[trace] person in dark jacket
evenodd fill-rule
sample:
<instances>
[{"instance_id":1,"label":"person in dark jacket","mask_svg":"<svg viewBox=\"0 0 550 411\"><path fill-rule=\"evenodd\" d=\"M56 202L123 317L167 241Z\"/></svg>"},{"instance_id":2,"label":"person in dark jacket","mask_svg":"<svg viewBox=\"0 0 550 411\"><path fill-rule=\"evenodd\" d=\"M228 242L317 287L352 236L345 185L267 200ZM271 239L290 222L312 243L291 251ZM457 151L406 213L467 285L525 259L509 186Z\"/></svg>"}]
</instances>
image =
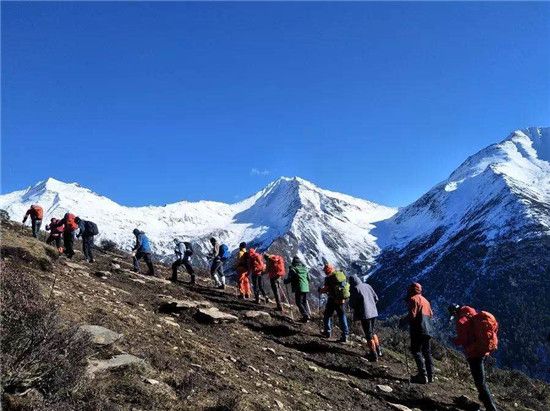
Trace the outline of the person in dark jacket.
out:
<instances>
[{"instance_id":1,"label":"person in dark jacket","mask_svg":"<svg viewBox=\"0 0 550 411\"><path fill-rule=\"evenodd\" d=\"M155 275L155 273L151 255L152 254L149 240L143 231L141 231L136 228L132 231L136 238L136 242L132 252L133 258L134 271L139 273L140 269L139 259L143 258L146 263L148 267L148 275L153 276Z\"/></svg>"},{"instance_id":2,"label":"person in dark jacket","mask_svg":"<svg viewBox=\"0 0 550 411\"><path fill-rule=\"evenodd\" d=\"M187 272L190 276L190 284L195 284L195 274L193 269L190 263L190 258L193 253L191 243L181 241L177 239L174 239L176 260L172 265L172 274L171 281L176 282L177 280L177 271L179 266L184 265Z\"/></svg>"},{"instance_id":3,"label":"person in dark jacket","mask_svg":"<svg viewBox=\"0 0 550 411\"><path fill-rule=\"evenodd\" d=\"M413 283L408 286L406 302L408 308L408 313L407 318L409 323L411 344L411 351L416 363L418 370L417 375L411 377L411 382L416 383L424 384L433 382L433 362L431 352L431 339L433 336L433 314L430 303L422 294L422 286L418 283Z\"/></svg>"},{"instance_id":4,"label":"person in dark jacket","mask_svg":"<svg viewBox=\"0 0 550 411\"><path fill-rule=\"evenodd\" d=\"M353 312L353 321L360 321L368 343L369 351L366 358L375 363L382 354L378 337L375 333L375 321L378 316L377 305L378 297L371 286L361 281L358 276L353 275L349 278L350 288L350 294L349 305Z\"/></svg>"},{"instance_id":5,"label":"person in dark jacket","mask_svg":"<svg viewBox=\"0 0 550 411\"><path fill-rule=\"evenodd\" d=\"M307 297L310 290L309 285L310 280L309 271L297 256L295 256L292 261L287 277L284 281L285 284L291 284L291 288L295 296L295 302L302 316L302 322L305 323L309 321L311 317L311 314L309 309L309 305L307 301Z\"/></svg>"},{"instance_id":6,"label":"person in dark jacket","mask_svg":"<svg viewBox=\"0 0 550 411\"><path fill-rule=\"evenodd\" d=\"M74 240L75 232L78 228L78 224L76 222L76 216L71 213L66 213L62 219L57 221L56 227L64 226L63 233L63 237L64 253L68 258L72 258L75 254L74 249Z\"/></svg>"},{"instance_id":7,"label":"person in dark jacket","mask_svg":"<svg viewBox=\"0 0 550 411\"><path fill-rule=\"evenodd\" d=\"M492 353L482 349L481 351L476 342L475 331L471 320L478 312L472 307L453 304L449 308L449 312L456 320L456 329L457 337L452 341L455 345L463 347L466 355L473 379L479 394L479 400L484 404L486 411L498 411L493 397L487 385L485 373L485 360Z\"/></svg>"},{"instance_id":8,"label":"person in dark jacket","mask_svg":"<svg viewBox=\"0 0 550 411\"><path fill-rule=\"evenodd\" d=\"M41 206L34 204L30 206L30 207L25 214L22 223L24 225L29 215L31 220L32 233L33 237L38 238L38 236L42 222L43 214L43 210Z\"/></svg>"},{"instance_id":9,"label":"person in dark jacket","mask_svg":"<svg viewBox=\"0 0 550 411\"><path fill-rule=\"evenodd\" d=\"M94 261L93 255L94 239L94 235L95 235L91 229L91 222L83 220L79 217L75 217L75 221L78 225L79 231L77 238L82 237L83 254L87 262L93 263Z\"/></svg>"},{"instance_id":10,"label":"person in dark jacket","mask_svg":"<svg viewBox=\"0 0 550 411\"><path fill-rule=\"evenodd\" d=\"M318 288L319 293L327 293L327 300L323 317L324 330L322 334L325 338L330 338L332 333L332 316L335 311L339 319L342 334L339 341L343 343L348 343L349 329L347 318L345 311L346 298L341 295L342 287L346 280L345 274L341 271L336 271L334 267L329 263L325 263L323 270L326 275L323 287Z\"/></svg>"},{"instance_id":11,"label":"person in dark jacket","mask_svg":"<svg viewBox=\"0 0 550 411\"><path fill-rule=\"evenodd\" d=\"M46 226L46 230L51 232L45 243L50 245L54 242L59 254L63 253L62 241L62 237L64 229L64 225L60 226L57 225L58 219L52 218L49 225Z\"/></svg>"},{"instance_id":12,"label":"person in dark jacket","mask_svg":"<svg viewBox=\"0 0 550 411\"><path fill-rule=\"evenodd\" d=\"M210 241L213 247L210 256L212 260L210 271L211 276L214 280L216 288L221 289L225 289L225 283L224 266L223 268L224 263L220 254L220 249L221 245L215 238L211 238Z\"/></svg>"}]
</instances>

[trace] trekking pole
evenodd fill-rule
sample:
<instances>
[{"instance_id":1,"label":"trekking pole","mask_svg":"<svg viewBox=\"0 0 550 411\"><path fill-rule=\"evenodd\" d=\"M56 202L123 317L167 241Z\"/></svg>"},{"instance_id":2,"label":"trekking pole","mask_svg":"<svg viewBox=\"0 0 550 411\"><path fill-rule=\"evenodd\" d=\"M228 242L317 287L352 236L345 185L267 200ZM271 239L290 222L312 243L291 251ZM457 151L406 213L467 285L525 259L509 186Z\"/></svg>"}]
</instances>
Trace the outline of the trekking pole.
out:
<instances>
[{"instance_id":1,"label":"trekking pole","mask_svg":"<svg viewBox=\"0 0 550 411\"><path fill-rule=\"evenodd\" d=\"M407 345L407 340L406 335L403 339L403 350L407 372L407 377L410 385L410 375L411 375L409 363Z\"/></svg>"}]
</instances>

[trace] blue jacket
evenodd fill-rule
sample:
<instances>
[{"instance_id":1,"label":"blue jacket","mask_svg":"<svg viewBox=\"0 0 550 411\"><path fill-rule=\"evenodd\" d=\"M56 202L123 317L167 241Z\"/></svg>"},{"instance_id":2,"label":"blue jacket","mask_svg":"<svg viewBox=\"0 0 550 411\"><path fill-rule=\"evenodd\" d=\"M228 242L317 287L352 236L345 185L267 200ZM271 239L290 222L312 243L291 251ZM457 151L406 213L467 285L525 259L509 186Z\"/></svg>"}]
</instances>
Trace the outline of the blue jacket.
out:
<instances>
[{"instance_id":1,"label":"blue jacket","mask_svg":"<svg viewBox=\"0 0 550 411\"><path fill-rule=\"evenodd\" d=\"M134 250L139 252L146 253L151 253L151 249L149 240L147 236L146 236L144 232L140 232L140 233L136 235L136 244L134 248Z\"/></svg>"}]
</instances>

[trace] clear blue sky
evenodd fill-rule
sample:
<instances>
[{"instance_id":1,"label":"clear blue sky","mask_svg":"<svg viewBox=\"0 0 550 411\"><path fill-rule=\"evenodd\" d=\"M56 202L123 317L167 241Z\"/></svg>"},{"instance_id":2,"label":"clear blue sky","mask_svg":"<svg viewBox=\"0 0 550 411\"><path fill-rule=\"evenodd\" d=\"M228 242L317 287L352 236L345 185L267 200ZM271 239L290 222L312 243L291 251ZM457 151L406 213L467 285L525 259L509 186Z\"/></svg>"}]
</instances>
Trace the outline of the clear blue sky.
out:
<instances>
[{"instance_id":1,"label":"clear blue sky","mask_svg":"<svg viewBox=\"0 0 550 411\"><path fill-rule=\"evenodd\" d=\"M471 153L506 136L513 129L550 123L550 3L123 3L2 3L2 193L18 189L50 176L66 181L76 181L125 205L163 204L180 200L212 199L232 202L253 193L278 176L300 176L327 188L391 205L406 205L443 179Z\"/></svg>"}]
</instances>

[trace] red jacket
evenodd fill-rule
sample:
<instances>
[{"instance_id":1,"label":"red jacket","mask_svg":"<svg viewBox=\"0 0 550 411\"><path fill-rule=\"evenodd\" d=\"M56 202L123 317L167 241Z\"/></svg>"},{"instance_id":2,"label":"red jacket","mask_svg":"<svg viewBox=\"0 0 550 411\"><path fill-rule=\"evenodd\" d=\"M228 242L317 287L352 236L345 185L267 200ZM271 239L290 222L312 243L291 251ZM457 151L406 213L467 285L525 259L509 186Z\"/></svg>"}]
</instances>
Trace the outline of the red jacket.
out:
<instances>
[{"instance_id":1,"label":"red jacket","mask_svg":"<svg viewBox=\"0 0 550 411\"><path fill-rule=\"evenodd\" d=\"M422 296L422 286L418 283L414 283L409 286L408 292L408 296L406 300L408 308L408 316L411 334L426 336L433 336L433 326L432 322L433 314L430 302Z\"/></svg>"}]
</instances>

